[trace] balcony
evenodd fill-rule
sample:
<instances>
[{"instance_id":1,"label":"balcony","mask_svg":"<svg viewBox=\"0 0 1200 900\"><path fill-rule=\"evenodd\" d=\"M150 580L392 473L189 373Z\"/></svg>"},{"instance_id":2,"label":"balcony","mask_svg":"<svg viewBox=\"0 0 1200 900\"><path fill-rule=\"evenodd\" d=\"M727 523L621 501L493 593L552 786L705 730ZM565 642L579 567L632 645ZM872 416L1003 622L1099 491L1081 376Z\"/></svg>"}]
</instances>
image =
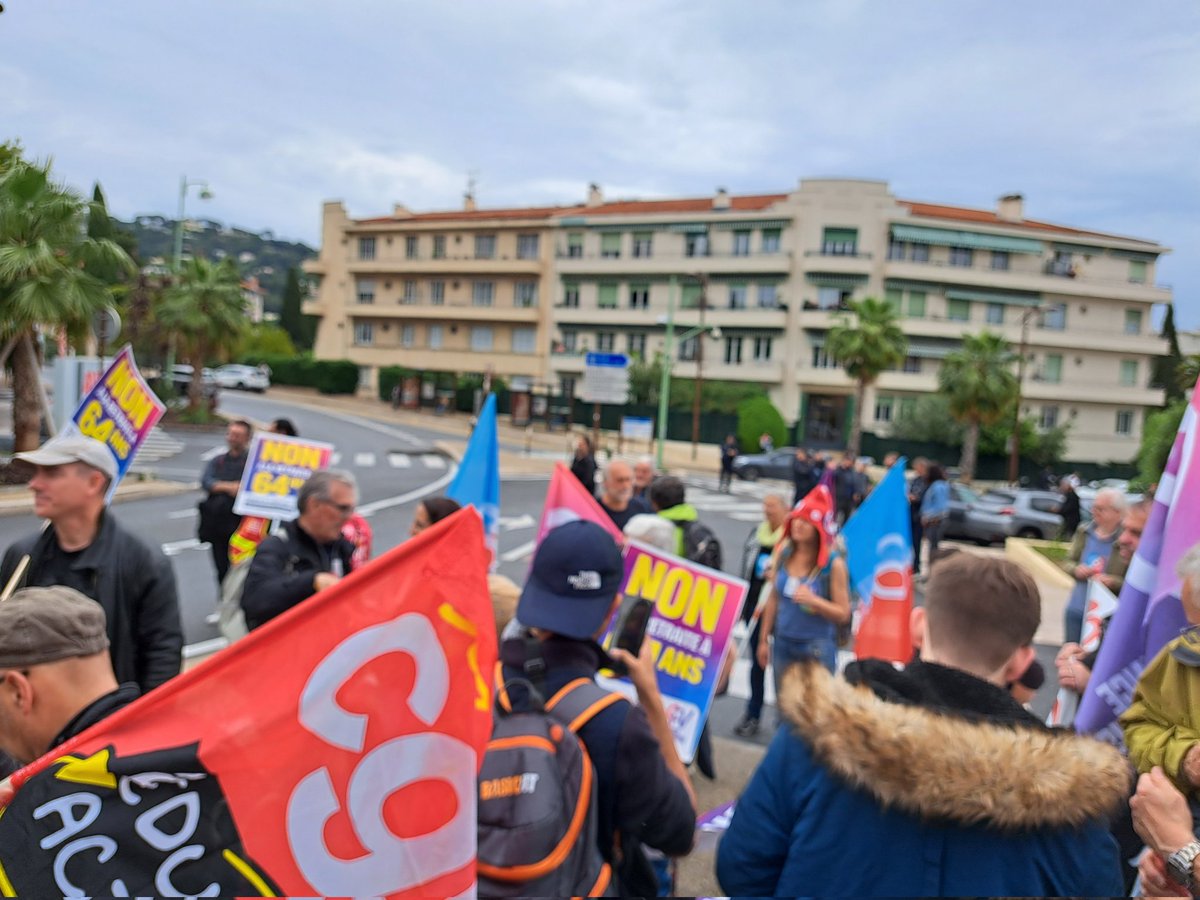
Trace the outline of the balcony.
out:
<instances>
[{"instance_id":1,"label":"balcony","mask_svg":"<svg viewBox=\"0 0 1200 900\"><path fill-rule=\"evenodd\" d=\"M619 324L626 327L664 328L667 311L665 307L655 306L634 309L627 306L605 307L590 305L566 307L560 305L553 308L551 315L554 322L564 325ZM709 305L705 311L706 324L735 328L755 328L767 330L783 330L787 323L787 310L779 307L750 307L733 309ZM690 328L699 323L699 309L686 307L675 311L675 325L677 329Z\"/></svg>"},{"instance_id":2,"label":"balcony","mask_svg":"<svg viewBox=\"0 0 1200 900\"><path fill-rule=\"evenodd\" d=\"M499 321L537 324L540 320L539 307L515 307L511 305L476 305L468 300L454 300L441 303L433 303L426 298L388 302L377 297L374 303L350 303L343 308L348 316L363 318L412 319L443 319L457 321Z\"/></svg>"},{"instance_id":3,"label":"balcony","mask_svg":"<svg viewBox=\"0 0 1200 900\"><path fill-rule=\"evenodd\" d=\"M1054 402L1087 402L1115 406L1144 407L1160 407L1164 401L1164 390L1141 385L1122 385L1116 381L1081 380L1076 378L1053 382L1038 380L1027 375L1022 387L1023 402L1037 401Z\"/></svg>"},{"instance_id":4,"label":"balcony","mask_svg":"<svg viewBox=\"0 0 1200 900\"><path fill-rule=\"evenodd\" d=\"M564 277L600 274L610 277L617 275L633 277L655 275L686 275L697 272L712 274L789 274L792 264L790 252L740 254L724 253L710 253L694 255L655 252L648 256L590 254L571 256L562 247L557 254L557 272Z\"/></svg>"},{"instance_id":5,"label":"balcony","mask_svg":"<svg viewBox=\"0 0 1200 900\"><path fill-rule=\"evenodd\" d=\"M884 277L965 286L986 287L1016 291L1084 297L1093 297L1143 303L1166 303L1172 300L1171 288L1165 285L1153 285L1117 279L1104 279L1081 275L1077 277L1050 273L1041 270L993 269L981 266L955 266L941 261L919 262L892 260L887 262ZM1051 259L1046 267L1052 267L1056 264Z\"/></svg>"},{"instance_id":6,"label":"balcony","mask_svg":"<svg viewBox=\"0 0 1200 900\"><path fill-rule=\"evenodd\" d=\"M408 258L401 255L388 255L369 260L353 259L346 266L351 275L413 275L422 274L472 277L486 274L540 276L544 269L540 259L530 259L502 256L491 258L480 258L464 253L439 258L425 257Z\"/></svg>"}]
</instances>

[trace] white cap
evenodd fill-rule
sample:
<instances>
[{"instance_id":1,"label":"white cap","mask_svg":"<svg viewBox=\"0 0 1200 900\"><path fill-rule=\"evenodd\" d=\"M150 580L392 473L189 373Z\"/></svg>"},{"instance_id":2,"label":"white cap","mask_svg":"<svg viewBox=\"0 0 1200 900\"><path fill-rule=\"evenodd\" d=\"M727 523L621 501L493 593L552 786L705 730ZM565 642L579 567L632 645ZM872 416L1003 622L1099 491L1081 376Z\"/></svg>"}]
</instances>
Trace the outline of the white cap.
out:
<instances>
[{"instance_id":1,"label":"white cap","mask_svg":"<svg viewBox=\"0 0 1200 900\"><path fill-rule=\"evenodd\" d=\"M112 481L117 475L117 462L105 444L77 433L57 435L37 450L15 453L14 457L34 465L47 466L55 466L78 462L88 465L102 472Z\"/></svg>"}]
</instances>

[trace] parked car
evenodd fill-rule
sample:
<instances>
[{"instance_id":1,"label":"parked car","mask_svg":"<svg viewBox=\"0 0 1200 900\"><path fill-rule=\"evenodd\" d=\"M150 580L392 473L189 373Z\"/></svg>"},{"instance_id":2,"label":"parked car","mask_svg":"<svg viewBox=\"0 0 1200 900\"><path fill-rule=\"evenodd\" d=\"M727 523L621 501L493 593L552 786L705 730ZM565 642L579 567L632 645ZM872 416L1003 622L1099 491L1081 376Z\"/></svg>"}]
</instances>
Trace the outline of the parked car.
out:
<instances>
[{"instance_id":1,"label":"parked car","mask_svg":"<svg viewBox=\"0 0 1200 900\"><path fill-rule=\"evenodd\" d=\"M1009 537L1036 538L1047 540L1055 539L1062 529L1063 521L1058 512L1061 505L1061 496L1055 491L1024 489L994 489L987 492L967 510L965 526L966 537L982 543L1002 542Z\"/></svg>"},{"instance_id":2,"label":"parked car","mask_svg":"<svg viewBox=\"0 0 1200 900\"><path fill-rule=\"evenodd\" d=\"M270 387L270 383L268 375L260 369L251 366L238 364L228 364L217 368L214 373L214 378L217 385L222 388L249 390L261 393Z\"/></svg>"},{"instance_id":3,"label":"parked car","mask_svg":"<svg viewBox=\"0 0 1200 900\"><path fill-rule=\"evenodd\" d=\"M969 533L967 525L967 515L971 507L980 501L980 495L965 485L955 482L950 482L950 505L944 537L951 539L974 539L973 535Z\"/></svg>"},{"instance_id":4,"label":"parked car","mask_svg":"<svg viewBox=\"0 0 1200 900\"><path fill-rule=\"evenodd\" d=\"M170 375L170 382L177 397L185 397L189 391L194 369L191 365L183 364L177 364L172 367ZM206 367L202 371L203 394L210 401L215 399L219 393L213 370ZM160 376L159 381L162 381L165 376Z\"/></svg>"},{"instance_id":5,"label":"parked car","mask_svg":"<svg viewBox=\"0 0 1200 900\"><path fill-rule=\"evenodd\" d=\"M797 449L784 447L768 452L736 456L733 465L734 474L747 481L754 481L761 477L788 480L792 480L792 465Z\"/></svg>"}]
</instances>

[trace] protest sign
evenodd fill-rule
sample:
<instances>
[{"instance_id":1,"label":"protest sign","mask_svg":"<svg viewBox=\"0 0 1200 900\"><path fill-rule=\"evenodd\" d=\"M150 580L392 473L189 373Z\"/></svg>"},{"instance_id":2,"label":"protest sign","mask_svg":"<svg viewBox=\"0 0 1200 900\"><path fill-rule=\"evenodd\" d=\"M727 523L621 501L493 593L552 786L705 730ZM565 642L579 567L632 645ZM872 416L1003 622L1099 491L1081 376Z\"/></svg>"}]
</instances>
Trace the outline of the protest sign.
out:
<instances>
[{"instance_id":1,"label":"protest sign","mask_svg":"<svg viewBox=\"0 0 1200 900\"><path fill-rule=\"evenodd\" d=\"M314 472L328 467L333 451L333 445L285 435L261 432L256 434L248 450L248 458L235 500L233 512L238 515L290 521L298 516L297 497L300 488Z\"/></svg>"},{"instance_id":2,"label":"protest sign","mask_svg":"<svg viewBox=\"0 0 1200 900\"><path fill-rule=\"evenodd\" d=\"M655 658L658 685L679 754L688 763L695 755L701 729L710 709L725 655L749 587L745 581L630 540L624 550L625 574L622 586L623 599L644 599L654 605L644 634ZM603 642L611 647L615 640L615 618Z\"/></svg>"},{"instance_id":3,"label":"protest sign","mask_svg":"<svg viewBox=\"0 0 1200 900\"><path fill-rule=\"evenodd\" d=\"M239 642L70 740L12 777L18 792L0 816L0 889L9 896L233 896L237 895L458 896L473 891L475 871L477 771L492 725L490 678L496 657L495 629L486 580L487 558L479 516L464 509L285 613Z\"/></svg>"},{"instance_id":4,"label":"protest sign","mask_svg":"<svg viewBox=\"0 0 1200 900\"><path fill-rule=\"evenodd\" d=\"M149 387L138 370L131 349L128 345L117 354L112 363L84 397L67 428L105 444L117 464L117 474L109 488L107 499L111 498L118 484L128 471L138 449L165 412L165 407Z\"/></svg>"},{"instance_id":5,"label":"protest sign","mask_svg":"<svg viewBox=\"0 0 1200 900\"><path fill-rule=\"evenodd\" d=\"M1085 654L1094 653L1099 647L1108 621L1116 610L1118 605L1118 598L1097 579L1090 579L1088 586L1087 599L1080 647ZM1079 705L1080 695L1075 691L1060 687L1051 711L1047 719L1048 726L1068 727L1072 725Z\"/></svg>"},{"instance_id":6,"label":"protest sign","mask_svg":"<svg viewBox=\"0 0 1200 900\"><path fill-rule=\"evenodd\" d=\"M556 462L552 476L536 537L539 544L548 531L567 522L581 519L594 522L609 532L617 542L624 540L623 534L596 500L562 462Z\"/></svg>"}]
</instances>

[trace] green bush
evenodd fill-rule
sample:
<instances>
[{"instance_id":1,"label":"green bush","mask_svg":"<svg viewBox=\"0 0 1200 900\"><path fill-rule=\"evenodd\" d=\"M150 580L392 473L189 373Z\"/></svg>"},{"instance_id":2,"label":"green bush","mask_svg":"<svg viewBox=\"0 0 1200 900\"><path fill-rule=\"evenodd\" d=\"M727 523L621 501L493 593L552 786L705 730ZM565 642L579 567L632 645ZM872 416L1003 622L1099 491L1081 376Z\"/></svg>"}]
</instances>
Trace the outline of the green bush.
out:
<instances>
[{"instance_id":1,"label":"green bush","mask_svg":"<svg viewBox=\"0 0 1200 900\"><path fill-rule=\"evenodd\" d=\"M787 440L787 426L781 414L766 396L757 396L742 401L737 407L737 436L742 452L757 452L759 448L759 439L763 433L769 434L776 446L783 446Z\"/></svg>"},{"instance_id":2,"label":"green bush","mask_svg":"<svg viewBox=\"0 0 1200 900\"><path fill-rule=\"evenodd\" d=\"M378 378L378 395L381 400L390 402L393 388L401 383L407 378L421 375L420 371L400 366L386 366L380 368Z\"/></svg>"},{"instance_id":3,"label":"green bush","mask_svg":"<svg viewBox=\"0 0 1200 900\"><path fill-rule=\"evenodd\" d=\"M240 360L243 364L256 365L265 364L271 369L271 384L314 388L324 394L352 394L357 390L359 377L358 366L350 360L315 360L307 355L289 356L259 355L249 354Z\"/></svg>"},{"instance_id":4,"label":"green bush","mask_svg":"<svg viewBox=\"0 0 1200 900\"><path fill-rule=\"evenodd\" d=\"M312 363L312 385L322 394L352 394L356 392L359 382L359 366L350 360L321 360Z\"/></svg>"},{"instance_id":5,"label":"green bush","mask_svg":"<svg viewBox=\"0 0 1200 900\"><path fill-rule=\"evenodd\" d=\"M1143 428L1142 442L1137 459L1140 479L1146 484L1156 483L1160 480L1188 403L1184 399L1172 403L1166 407L1147 416Z\"/></svg>"}]
</instances>

